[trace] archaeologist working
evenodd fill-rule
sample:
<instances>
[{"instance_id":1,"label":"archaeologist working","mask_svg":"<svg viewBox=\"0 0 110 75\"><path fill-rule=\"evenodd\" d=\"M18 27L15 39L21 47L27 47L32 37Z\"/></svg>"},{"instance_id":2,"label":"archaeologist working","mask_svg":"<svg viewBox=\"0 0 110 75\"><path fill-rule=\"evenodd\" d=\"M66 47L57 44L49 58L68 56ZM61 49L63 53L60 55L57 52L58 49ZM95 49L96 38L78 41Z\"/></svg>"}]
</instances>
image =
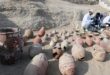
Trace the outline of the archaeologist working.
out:
<instances>
[{"instance_id":1,"label":"archaeologist working","mask_svg":"<svg viewBox=\"0 0 110 75\"><path fill-rule=\"evenodd\" d=\"M103 17L104 17L102 13L98 12L97 12L93 19L93 25L91 25L97 29L100 29L102 25Z\"/></svg>"},{"instance_id":2,"label":"archaeologist working","mask_svg":"<svg viewBox=\"0 0 110 75\"><path fill-rule=\"evenodd\" d=\"M103 20L103 26L107 25L110 26L110 16L106 16Z\"/></svg>"},{"instance_id":3,"label":"archaeologist working","mask_svg":"<svg viewBox=\"0 0 110 75\"><path fill-rule=\"evenodd\" d=\"M82 26L85 32L86 29L87 31L90 29L90 25L92 25L93 21L93 10L89 10L89 12L88 13L84 15L82 22Z\"/></svg>"}]
</instances>

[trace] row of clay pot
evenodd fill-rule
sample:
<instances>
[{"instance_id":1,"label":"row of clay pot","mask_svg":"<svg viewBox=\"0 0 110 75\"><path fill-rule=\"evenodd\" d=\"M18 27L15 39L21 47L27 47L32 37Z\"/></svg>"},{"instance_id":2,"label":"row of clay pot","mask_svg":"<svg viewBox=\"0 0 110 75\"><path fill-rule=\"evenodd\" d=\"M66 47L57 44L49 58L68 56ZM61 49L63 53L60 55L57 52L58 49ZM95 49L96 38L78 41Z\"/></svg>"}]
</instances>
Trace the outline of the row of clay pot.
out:
<instances>
[{"instance_id":1,"label":"row of clay pot","mask_svg":"<svg viewBox=\"0 0 110 75\"><path fill-rule=\"evenodd\" d=\"M75 61L77 61L77 60L82 60L83 58L85 58L85 55L86 55L86 51L85 51L85 48L83 48L83 46L79 44L76 43L73 46L71 50L72 55L74 58ZM97 61L104 61L106 56L106 53L105 50L102 47L98 45L95 45L93 47L92 55L94 59L96 59ZM57 59L60 58L61 55L63 54L64 51L62 50L61 47L56 47L53 49L53 54L55 54L56 53L56 56L58 56L58 57L54 57L57 58ZM95 50L94 50L95 49ZM97 58L97 59L96 58Z\"/></svg>"},{"instance_id":2,"label":"row of clay pot","mask_svg":"<svg viewBox=\"0 0 110 75\"><path fill-rule=\"evenodd\" d=\"M30 39L33 38L35 39L33 39L33 43L38 43L36 42L41 43L41 39L40 41L41 37L43 37L45 34L45 28L43 26L37 33L35 38L34 38L34 34L32 30L30 29L26 29L23 36L24 38L24 42L25 42Z\"/></svg>"},{"instance_id":3,"label":"row of clay pot","mask_svg":"<svg viewBox=\"0 0 110 75\"><path fill-rule=\"evenodd\" d=\"M97 46L98 43L99 47L100 48L96 48L94 52L94 49L92 53L94 59L97 53L97 60L99 57L99 60L100 61L104 61L105 57L104 56L106 56L106 52L109 52L110 49L108 43L109 45L109 40L107 39L104 41L105 40L101 41L101 40L98 36L94 36L97 34L92 35L94 34L87 34L86 37L86 41L84 37L83 39L81 36L76 36L77 38L76 37L74 41L76 42L73 44L73 46L71 52L73 56L75 59L75 60L79 60L85 57L85 51L82 45L83 44L86 42L86 44L90 47L94 46L94 42ZM60 48L56 48L52 49L55 51L55 49L56 49L56 53L60 55L59 56L62 54L63 50L62 52L63 49L61 47ZM101 47L104 51L107 51L103 53L102 50L100 52ZM99 55L103 55L102 57ZM102 60L100 60L100 59L104 59ZM61 52L61 53L57 53L60 52Z\"/></svg>"},{"instance_id":4,"label":"row of clay pot","mask_svg":"<svg viewBox=\"0 0 110 75\"><path fill-rule=\"evenodd\" d=\"M28 53L31 58L38 54L42 52L42 38L45 34L45 30L43 26L37 33L35 37L32 39L32 43L33 43L29 48L29 49ZM26 30L25 35L24 33L24 37L28 37L28 39L33 37L32 34L33 36L33 32L30 30ZM26 41L27 41L27 40L26 39Z\"/></svg>"},{"instance_id":5,"label":"row of clay pot","mask_svg":"<svg viewBox=\"0 0 110 75\"><path fill-rule=\"evenodd\" d=\"M76 70L74 69L76 68L75 64L75 60L80 60L85 57L85 51L83 47L79 44L75 44L72 48L72 55L68 54L69 53L64 53L59 59L59 69L62 75L75 75ZM100 61L104 61L106 56L106 53L103 49L103 48L97 45L95 45L93 46L94 50L93 52L92 50L92 55L95 60Z\"/></svg>"},{"instance_id":6,"label":"row of clay pot","mask_svg":"<svg viewBox=\"0 0 110 75\"><path fill-rule=\"evenodd\" d=\"M28 65L25 70L24 75L38 75L36 74L42 75L46 75L47 66L48 64L47 65L47 60L44 61L44 59L46 59L44 55L40 54L38 55L36 55ZM69 58L69 61L72 63L70 63L67 61L68 64L64 64L67 65L66 69L64 70L62 70L63 66L61 63L63 62L61 62L63 58L64 60L63 56L64 56L65 58L65 54L63 55L61 54L63 53L59 45L57 43L56 45L53 49L53 56L55 56L55 58L58 58L62 55L62 57L59 62L59 68L62 74L73 75L74 74L73 69L74 71L74 60L71 58L73 57L67 54L69 56L66 56L68 61ZM37 35L34 39L33 44L36 45L37 43L41 43L41 41L38 41L42 39L38 36ZM55 37L54 39L53 37L53 42L57 42L57 37ZM62 47L63 49L65 45L66 46L65 44L64 46L64 41Z\"/></svg>"},{"instance_id":7,"label":"row of clay pot","mask_svg":"<svg viewBox=\"0 0 110 75\"><path fill-rule=\"evenodd\" d=\"M71 42L75 42L75 43L71 45L73 46L71 51L72 55L73 56L75 60L79 60L85 57L85 51L83 47L84 46L82 46L85 41L82 37L78 35L73 35L76 36L71 38L73 38ZM57 59L61 58L60 57L63 53L63 51L64 53L66 49L68 52L69 44L69 43L67 39L65 38L63 38L61 43L58 43L58 38L59 40L58 36L57 38L55 37L51 39L50 45L53 46L54 47L52 51L53 51L53 56ZM53 40L56 39L57 41L54 42ZM92 44L89 44L90 47L93 43L92 41ZM56 35L55 33L54 35ZM70 37L69 35L68 37ZM65 36L64 35L64 37L65 37ZM88 37L88 36L87 35L87 37ZM87 40L88 40L88 39L87 38ZM91 39L90 38L90 40L91 40ZM88 41L87 42L88 44ZM57 42L57 43L56 44L56 42ZM53 44L54 45L52 45L52 44ZM59 46L58 47L58 45L59 45Z\"/></svg>"},{"instance_id":8,"label":"row of clay pot","mask_svg":"<svg viewBox=\"0 0 110 75\"><path fill-rule=\"evenodd\" d=\"M27 66L24 72L24 75L46 75L47 70L48 66L48 60L45 54L41 53L37 55L32 59L32 60ZM73 58L70 54L66 53L65 53L60 57L59 62L59 69L62 74L63 75L74 75L75 73L75 63Z\"/></svg>"},{"instance_id":9,"label":"row of clay pot","mask_svg":"<svg viewBox=\"0 0 110 75\"><path fill-rule=\"evenodd\" d=\"M75 43L72 48L71 53L72 51L72 55L68 54L69 53L64 53L59 59L59 69L62 74L63 75L74 75L75 73L75 67L76 69L75 65L75 61L83 59L85 56L85 52L86 54L85 50L81 44ZM106 57L106 53L102 47L98 45L94 45L93 48L94 50L92 52L93 59L97 60L98 61L104 61Z\"/></svg>"},{"instance_id":10,"label":"row of clay pot","mask_svg":"<svg viewBox=\"0 0 110 75\"><path fill-rule=\"evenodd\" d=\"M48 65L47 63L48 61L45 55L43 54L38 54L40 55L36 55L28 65L25 70L24 75L36 75L37 74L42 75L46 75L46 73ZM67 53L65 53L63 54L62 55L59 59L59 69L62 74L63 75L74 75L75 73L75 61L72 55L74 54L71 55ZM94 50L96 51L92 53L94 57L94 59L95 59L99 61L103 61L105 59L102 59L105 58L105 54L104 56L105 53L103 49L98 47L98 45L93 47L97 50ZM77 50L81 45L77 45L76 44L77 48L74 46ZM102 56L103 58L98 58L100 57L98 56ZM96 49L97 47L99 49ZM81 54L80 56L82 56Z\"/></svg>"},{"instance_id":11,"label":"row of clay pot","mask_svg":"<svg viewBox=\"0 0 110 75\"><path fill-rule=\"evenodd\" d=\"M63 53L65 48L69 47L68 46L67 41L65 38L65 35L62 40L63 40L62 43L58 43L58 37L56 36L51 39L50 44L53 48L52 53L53 51L53 56L57 59L59 59L59 69L62 74L63 75L74 75L75 73L75 61L80 60L84 58L86 54L85 47L84 49L83 45L85 42L88 46L93 48L92 53L93 59L97 60L98 61L104 61L106 57L106 52L110 52L109 41L109 39L100 37L99 35L97 36L93 34L88 34L84 35L75 35L75 36L71 42L73 42L74 39L74 44L72 44L72 48L71 51L72 55L71 55L67 53ZM30 64L27 67L24 73L24 75L34 75L38 74L41 75L45 75L45 73L47 69L47 64L48 66L47 62L48 62L45 56L44 55L42 56L43 58L42 60L36 59L38 56L37 54L32 60ZM35 44L35 45L39 43L40 43L42 42L37 40L41 40L41 35L39 36L34 37L37 39L34 39L33 44ZM57 32L53 32L52 35L55 35L56 33ZM53 41L54 45L52 43ZM40 57L39 57L40 59L42 58ZM45 61L43 60L46 59ZM95 42L95 46L94 44ZM43 67L42 65L43 63ZM38 63L39 62L41 63Z\"/></svg>"},{"instance_id":12,"label":"row of clay pot","mask_svg":"<svg viewBox=\"0 0 110 75\"><path fill-rule=\"evenodd\" d=\"M32 60L29 64L28 64L24 72L24 75L46 75L46 73L48 65L48 60L45 54L42 53L42 38L45 34L45 30L43 26L37 33L37 34L33 40L32 42L34 43L32 45L29 49L29 56L34 58Z\"/></svg>"},{"instance_id":13,"label":"row of clay pot","mask_svg":"<svg viewBox=\"0 0 110 75\"><path fill-rule=\"evenodd\" d=\"M81 46L77 48L78 51L79 48L79 51L83 51L81 52L82 53L82 57L80 59L84 57L85 52L83 47L83 43L84 45L86 43L88 47L93 47L94 45L94 44L99 46L99 49L97 47L95 51L99 50L100 49L100 47L106 52L110 52L110 46L109 48L110 40L108 39L110 36L109 35L110 31L108 30L104 30L103 34L101 33L87 33L79 35L77 35L75 34L71 42L75 42L72 44L74 46L74 44L78 44ZM65 50L63 48L65 48L66 47L68 46L67 43L68 40L64 39L63 38L63 42L61 43L61 50ZM75 50L74 47L72 48L74 49L73 51L72 53L74 54L74 51ZM80 55L80 52L77 51L76 52L78 52ZM104 57L101 58L106 59ZM63 47L62 49L62 45L63 45ZM100 54L99 57L100 59ZM65 42L66 40L66 44ZM77 53L76 55L78 55ZM102 61L101 59L100 61ZM57 39L58 41L58 38Z\"/></svg>"},{"instance_id":14,"label":"row of clay pot","mask_svg":"<svg viewBox=\"0 0 110 75\"><path fill-rule=\"evenodd\" d=\"M60 53L55 57L58 58L59 58L59 69L62 74L63 75L74 75L75 73L75 65L74 61L77 60L79 60L85 57L85 51L83 47L81 42L75 42L75 43L72 48L71 53L72 51L72 55L71 55L67 53L64 53L63 55L61 45L59 46L58 42L53 50L53 54L55 55L56 53ZM41 60L43 61L37 60L39 59L34 60L35 57L37 57L36 55L31 62L27 67L24 73L24 75L36 75L38 73L40 75L45 75L46 69L47 71L47 60L45 60L45 63L43 59ZM104 49L100 46L100 42L99 44L95 43L97 44L93 46L93 50L94 49L92 53L94 59L98 61L104 61L106 53ZM96 38L95 41L91 39L91 36L88 36L90 37L86 37L90 40L90 43L88 40L87 42L89 43L88 46L92 46L93 44L93 42L91 44L91 41L93 41L96 42ZM45 64L42 66L41 64L40 63ZM44 66L45 65L46 65L45 68ZM31 72L29 71L30 69L31 71ZM106 40L108 41L107 38ZM39 63L37 62L41 62Z\"/></svg>"},{"instance_id":15,"label":"row of clay pot","mask_svg":"<svg viewBox=\"0 0 110 75\"><path fill-rule=\"evenodd\" d=\"M62 45L65 41L65 40L69 43L73 43L74 42L78 43L82 45L86 43L88 47L89 46L93 46L94 43L93 38L91 35L87 35L87 33L85 36L77 35L68 36L68 39L67 36L63 34L64 35L59 36L61 37L59 38L60 37L55 34L55 35L52 39L51 37L50 46L52 47L56 46L55 45L59 40L63 41ZM71 35L70 33L69 35Z\"/></svg>"}]
</instances>

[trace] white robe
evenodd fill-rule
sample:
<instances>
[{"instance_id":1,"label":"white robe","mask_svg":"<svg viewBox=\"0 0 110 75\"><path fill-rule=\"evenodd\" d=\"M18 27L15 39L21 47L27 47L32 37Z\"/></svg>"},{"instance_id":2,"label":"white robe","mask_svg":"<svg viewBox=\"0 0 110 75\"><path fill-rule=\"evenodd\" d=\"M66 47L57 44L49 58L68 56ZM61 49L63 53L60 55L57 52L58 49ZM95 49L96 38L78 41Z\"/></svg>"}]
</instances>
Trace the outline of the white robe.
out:
<instances>
[{"instance_id":1,"label":"white robe","mask_svg":"<svg viewBox=\"0 0 110 75\"><path fill-rule=\"evenodd\" d=\"M90 16L88 12L86 15L85 13L85 17L84 15L82 22L82 27L87 28L88 28L88 26L94 21L92 20L93 16L91 14Z\"/></svg>"},{"instance_id":2,"label":"white robe","mask_svg":"<svg viewBox=\"0 0 110 75\"><path fill-rule=\"evenodd\" d=\"M103 20L103 24L107 24L106 23L110 24L110 16L106 16Z\"/></svg>"}]
</instances>

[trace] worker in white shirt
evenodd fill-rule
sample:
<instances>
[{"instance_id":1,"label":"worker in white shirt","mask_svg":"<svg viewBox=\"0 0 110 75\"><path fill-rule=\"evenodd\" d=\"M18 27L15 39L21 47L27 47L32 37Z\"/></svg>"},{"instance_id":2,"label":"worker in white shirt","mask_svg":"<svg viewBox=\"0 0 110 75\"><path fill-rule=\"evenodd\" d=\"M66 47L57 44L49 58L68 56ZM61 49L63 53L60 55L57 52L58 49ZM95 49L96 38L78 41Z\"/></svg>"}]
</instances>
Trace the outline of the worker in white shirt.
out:
<instances>
[{"instance_id":1,"label":"worker in white shirt","mask_svg":"<svg viewBox=\"0 0 110 75\"><path fill-rule=\"evenodd\" d=\"M89 10L89 12L88 13L84 15L82 22L82 26L84 30L88 30L90 26L93 22L93 10Z\"/></svg>"},{"instance_id":2,"label":"worker in white shirt","mask_svg":"<svg viewBox=\"0 0 110 75\"><path fill-rule=\"evenodd\" d=\"M106 25L110 26L110 16L106 16L103 20L103 25L105 26Z\"/></svg>"}]
</instances>

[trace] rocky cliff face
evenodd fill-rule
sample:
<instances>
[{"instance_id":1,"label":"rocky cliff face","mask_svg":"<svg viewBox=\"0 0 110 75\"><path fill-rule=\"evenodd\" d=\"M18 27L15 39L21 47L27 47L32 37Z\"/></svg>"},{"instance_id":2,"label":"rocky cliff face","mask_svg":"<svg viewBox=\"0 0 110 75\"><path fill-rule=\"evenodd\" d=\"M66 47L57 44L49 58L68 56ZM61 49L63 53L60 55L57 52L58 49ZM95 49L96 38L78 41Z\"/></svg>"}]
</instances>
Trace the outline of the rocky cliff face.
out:
<instances>
[{"instance_id":1,"label":"rocky cliff face","mask_svg":"<svg viewBox=\"0 0 110 75\"><path fill-rule=\"evenodd\" d=\"M47 28L50 28L60 26L69 25L71 24L76 26L77 23L79 25L81 20L83 16L87 10L92 8L95 9L101 10L103 9L98 6L94 5L93 6L87 5L77 5L67 1L61 0L0 0L0 27L13 26L18 26L24 29L26 28L39 29L39 27L44 26Z\"/></svg>"}]
</instances>

